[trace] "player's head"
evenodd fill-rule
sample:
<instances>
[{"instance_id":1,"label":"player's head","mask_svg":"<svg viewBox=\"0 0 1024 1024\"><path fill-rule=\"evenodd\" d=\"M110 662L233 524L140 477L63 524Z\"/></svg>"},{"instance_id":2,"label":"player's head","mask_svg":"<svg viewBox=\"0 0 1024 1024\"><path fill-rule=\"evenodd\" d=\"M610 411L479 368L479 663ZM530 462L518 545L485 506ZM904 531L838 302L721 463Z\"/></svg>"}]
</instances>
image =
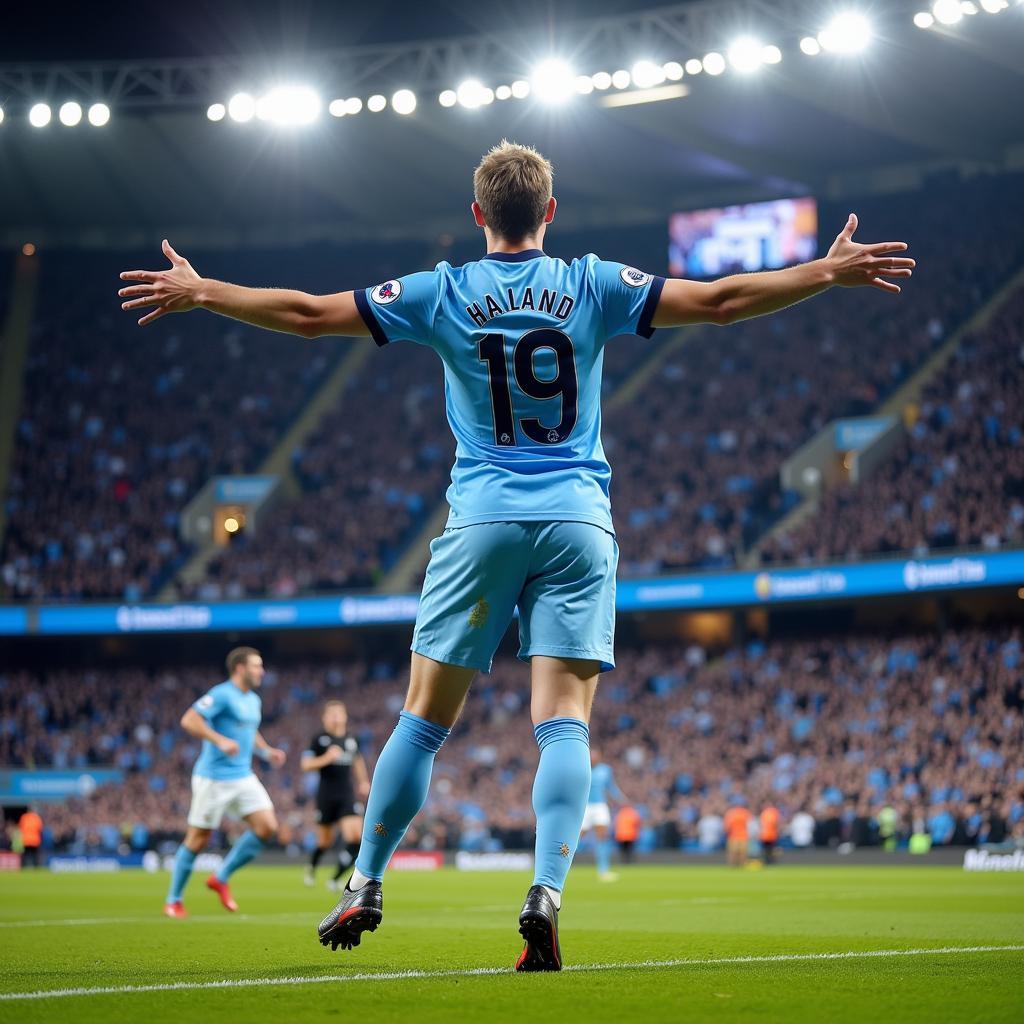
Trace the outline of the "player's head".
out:
<instances>
[{"instance_id":1,"label":"player's head","mask_svg":"<svg viewBox=\"0 0 1024 1024\"><path fill-rule=\"evenodd\" d=\"M226 664L229 678L233 681L244 686L248 689L255 689L260 687L265 670L261 654L255 648L243 646L234 649L227 655Z\"/></svg>"},{"instance_id":2,"label":"player's head","mask_svg":"<svg viewBox=\"0 0 1024 1024\"><path fill-rule=\"evenodd\" d=\"M472 208L477 225L489 232L489 237L518 244L528 238L541 242L545 227L553 218L556 206L552 193L553 172L551 163L531 147L503 140L484 156L474 173L474 200Z\"/></svg>"},{"instance_id":3,"label":"player's head","mask_svg":"<svg viewBox=\"0 0 1024 1024\"><path fill-rule=\"evenodd\" d=\"M347 707L341 700L328 700L323 707L322 721L325 728L331 735L343 735L347 728Z\"/></svg>"}]
</instances>

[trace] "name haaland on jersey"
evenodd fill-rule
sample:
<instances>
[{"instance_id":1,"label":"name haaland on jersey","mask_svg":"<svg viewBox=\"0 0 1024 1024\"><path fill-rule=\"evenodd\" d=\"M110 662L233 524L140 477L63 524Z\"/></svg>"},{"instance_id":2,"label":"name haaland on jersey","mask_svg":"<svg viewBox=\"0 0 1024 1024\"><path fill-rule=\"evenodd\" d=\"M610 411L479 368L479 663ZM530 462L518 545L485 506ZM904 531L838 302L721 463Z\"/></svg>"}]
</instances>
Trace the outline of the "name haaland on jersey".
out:
<instances>
[{"instance_id":1,"label":"name haaland on jersey","mask_svg":"<svg viewBox=\"0 0 1024 1024\"><path fill-rule=\"evenodd\" d=\"M633 333L647 338L665 279L590 254L569 264L536 250L512 254L494 253L458 268L442 261L433 271L416 273L355 292L357 305L378 345L405 339L434 348L444 364L446 413L456 440L456 455L447 499L450 506L449 528L501 520L567 520L591 523L613 532L609 498L610 469L600 439L600 404L604 346L614 336Z\"/></svg>"}]
</instances>

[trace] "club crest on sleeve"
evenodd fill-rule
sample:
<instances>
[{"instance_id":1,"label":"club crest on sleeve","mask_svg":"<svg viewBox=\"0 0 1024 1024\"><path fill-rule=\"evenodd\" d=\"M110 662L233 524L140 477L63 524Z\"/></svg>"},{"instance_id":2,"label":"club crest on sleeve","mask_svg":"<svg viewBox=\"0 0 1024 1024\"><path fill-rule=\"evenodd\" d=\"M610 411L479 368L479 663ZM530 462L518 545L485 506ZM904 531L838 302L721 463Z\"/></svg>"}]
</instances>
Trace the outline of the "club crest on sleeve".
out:
<instances>
[{"instance_id":1,"label":"club crest on sleeve","mask_svg":"<svg viewBox=\"0 0 1024 1024\"><path fill-rule=\"evenodd\" d=\"M384 305L389 304L399 298L402 292L402 285L400 281L396 280L389 280L377 286L371 290L370 295L371 299L376 303L380 305Z\"/></svg>"},{"instance_id":2,"label":"club crest on sleeve","mask_svg":"<svg viewBox=\"0 0 1024 1024\"><path fill-rule=\"evenodd\" d=\"M638 288L648 283L652 280L652 275L643 272L631 267L624 267L620 272L620 277L623 283L630 287Z\"/></svg>"},{"instance_id":3,"label":"club crest on sleeve","mask_svg":"<svg viewBox=\"0 0 1024 1024\"><path fill-rule=\"evenodd\" d=\"M198 707L204 710L210 709L214 703L214 698L208 694L200 698L197 702Z\"/></svg>"}]
</instances>

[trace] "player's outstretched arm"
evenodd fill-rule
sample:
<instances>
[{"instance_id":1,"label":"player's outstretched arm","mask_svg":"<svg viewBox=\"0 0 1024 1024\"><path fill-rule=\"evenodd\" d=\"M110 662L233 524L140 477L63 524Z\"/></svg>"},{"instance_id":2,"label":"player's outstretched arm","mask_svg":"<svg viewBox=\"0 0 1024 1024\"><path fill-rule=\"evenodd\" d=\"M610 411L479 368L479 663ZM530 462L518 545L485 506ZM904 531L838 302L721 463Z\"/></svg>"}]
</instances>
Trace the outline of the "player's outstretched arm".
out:
<instances>
[{"instance_id":1,"label":"player's outstretched arm","mask_svg":"<svg viewBox=\"0 0 1024 1024\"><path fill-rule=\"evenodd\" d=\"M848 287L872 286L897 295L902 289L890 279L910 278L915 264L914 259L891 255L907 251L907 243L899 241L865 244L852 241L858 222L853 213L824 258L782 270L729 276L710 283L673 279L666 280L652 324L657 328L703 323L725 325L774 312L811 297L833 286Z\"/></svg>"},{"instance_id":2,"label":"player's outstretched arm","mask_svg":"<svg viewBox=\"0 0 1024 1024\"><path fill-rule=\"evenodd\" d=\"M121 280L141 282L119 289L123 310L155 307L139 319L138 326L145 326L168 313L184 312L200 308L266 329L312 338L328 334L361 337L370 333L358 311L352 291L323 296L288 289L252 288L200 277L188 260L178 254L165 238L161 248L172 265L164 271L131 270L120 273Z\"/></svg>"}]
</instances>

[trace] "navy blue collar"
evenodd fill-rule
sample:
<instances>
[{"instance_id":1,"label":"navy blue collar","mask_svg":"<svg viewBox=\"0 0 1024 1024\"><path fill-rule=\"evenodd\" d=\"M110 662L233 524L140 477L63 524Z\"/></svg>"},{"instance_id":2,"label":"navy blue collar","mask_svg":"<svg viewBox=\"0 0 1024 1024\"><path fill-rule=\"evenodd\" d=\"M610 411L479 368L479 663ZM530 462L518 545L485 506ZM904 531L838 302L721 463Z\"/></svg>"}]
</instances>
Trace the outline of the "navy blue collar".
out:
<instances>
[{"instance_id":1,"label":"navy blue collar","mask_svg":"<svg viewBox=\"0 0 1024 1024\"><path fill-rule=\"evenodd\" d=\"M497 252L488 253L482 258L487 259L491 259L503 262L521 262L540 257L547 256L541 249L530 249L513 253Z\"/></svg>"}]
</instances>

